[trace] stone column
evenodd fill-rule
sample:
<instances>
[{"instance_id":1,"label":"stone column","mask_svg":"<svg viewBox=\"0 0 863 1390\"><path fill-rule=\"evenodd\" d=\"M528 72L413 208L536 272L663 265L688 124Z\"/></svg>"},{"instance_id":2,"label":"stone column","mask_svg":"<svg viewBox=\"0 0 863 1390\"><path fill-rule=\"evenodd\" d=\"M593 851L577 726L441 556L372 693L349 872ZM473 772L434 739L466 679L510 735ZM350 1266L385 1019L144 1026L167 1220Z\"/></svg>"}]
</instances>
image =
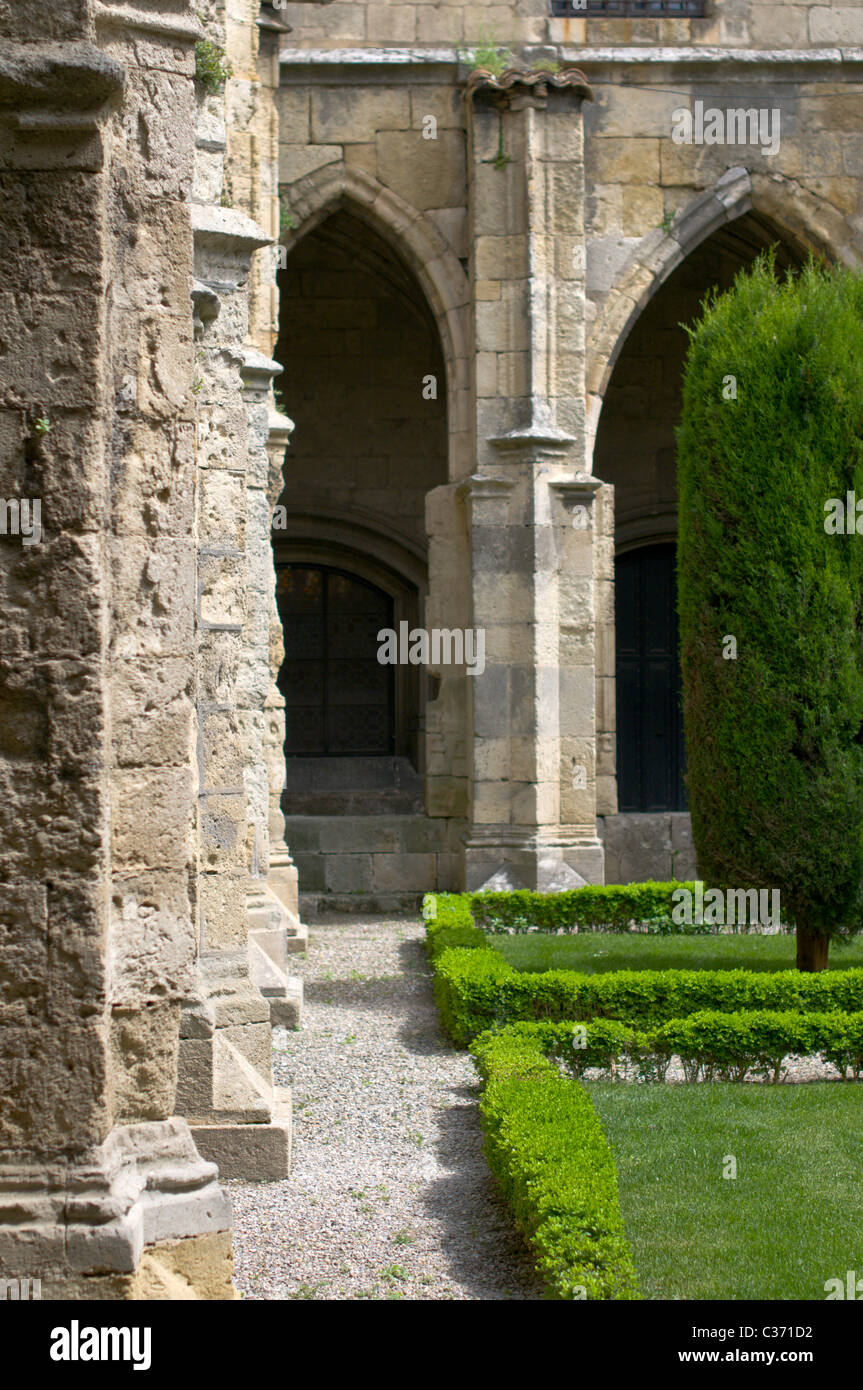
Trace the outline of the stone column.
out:
<instances>
[{"instance_id":1,"label":"stone column","mask_svg":"<svg viewBox=\"0 0 863 1390\"><path fill-rule=\"evenodd\" d=\"M175 1108L180 1007L194 982L195 928L192 900L195 808L193 642L195 599L193 362L188 292L193 259L188 205L194 152L193 47L200 30L186 5L113 8L58 0L49 9L28 5L3 8L0 50L0 246L15 293L4 296L0 314L4 350L0 406L2 495L40 498L42 536L32 547L7 537L0 549L0 788L0 1276L39 1278L44 1299L231 1297L230 1206Z\"/></svg>"},{"instance_id":2,"label":"stone column","mask_svg":"<svg viewBox=\"0 0 863 1390\"><path fill-rule=\"evenodd\" d=\"M247 753L246 762L247 795L253 821L251 880L248 902L250 965L252 977L270 1004L272 1024L298 1028L302 1011L302 979L288 975L288 950L304 946L298 915L277 891L280 876L293 867L284 840L284 820L280 810L275 826L275 846L271 837L273 782L278 778L279 793L284 783L284 702L277 687L272 666L275 627L280 631L275 594L275 574L271 537L270 469L269 444L272 424L269 409L273 377L282 371L278 363L247 347L242 371L249 422L247 492L250 526L244 685L249 697L245 718Z\"/></svg>"},{"instance_id":3,"label":"stone column","mask_svg":"<svg viewBox=\"0 0 863 1390\"><path fill-rule=\"evenodd\" d=\"M254 369L248 359L248 283L252 253L271 244L268 235L242 211L224 205L224 97L199 94L198 161L192 219L195 242L196 392L198 401L197 576L197 681L199 792L197 886L200 984L184 1009L181 1027L177 1108L190 1122L200 1151L218 1164L223 1177L259 1179L286 1177L290 1162L290 1097L272 1082L271 1005L255 981L273 976L249 932L249 910L267 858L268 786L262 750L269 677L268 577L272 575L266 493L267 466Z\"/></svg>"},{"instance_id":4,"label":"stone column","mask_svg":"<svg viewBox=\"0 0 863 1390\"><path fill-rule=\"evenodd\" d=\"M287 952L305 951L308 943L308 927L300 921L298 873L285 839L285 818L282 806L282 796L285 784L285 702L276 682L284 657L284 635L273 590L270 612L270 686L266 704L267 717L265 751L269 777L269 824L270 854L267 881L268 894L279 903L283 913L284 943ZM269 464L268 493L271 516L284 487L283 467L285 455L294 427L290 418L270 408L266 444Z\"/></svg>"},{"instance_id":5,"label":"stone column","mask_svg":"<svg viewBox=\"0 0 863 1390\"><path fill-rule=\"evenodd\" d=\"M479 69L468 80L472 265L476 359L477 473L462 485L471 543L473 625L486 631L486 670L469 681L472 697L472 769L470 825L465 846L466 887L523 887L551 891L603 880L603 853L595 822L594 498L601 485L584 471L584 282L582 100L592 94L576 68L557 73L510 70L499 78Z\"/></svg>"}]
</instances>

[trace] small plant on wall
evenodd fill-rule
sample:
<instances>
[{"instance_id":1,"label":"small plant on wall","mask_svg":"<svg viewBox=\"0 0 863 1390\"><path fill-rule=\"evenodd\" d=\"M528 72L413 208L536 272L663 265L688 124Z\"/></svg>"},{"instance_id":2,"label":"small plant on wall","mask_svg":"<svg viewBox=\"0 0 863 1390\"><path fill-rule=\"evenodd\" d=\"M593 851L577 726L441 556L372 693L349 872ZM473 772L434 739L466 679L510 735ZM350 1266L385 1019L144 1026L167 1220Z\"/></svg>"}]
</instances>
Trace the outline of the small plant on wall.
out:
<instances>
[{"instance_id":1,"label":"small plant on wall","mask_svg":"<svg viewBox=\"0 0 863 1390\"><path fill-rule=\"evenodd\" d=\"M196 81L210 94L217 94L223 90L226 82L233 74L233 69L225 54L225 50L211 41L205 39L197 42L195 47Z\"/></svg>"},{"instance_id":2,"label":"small plant on wall","mask_svg":"<svg viewBox=\"0 0 863 1390\"><path fill-rule=\"evenodd\" d=\"M471 65L473 70L482 69L491 72L495 77L499 77L505 70L516 65L516 59L509 49L499 44L491 32L483 32L476 48L469 51L465 54L466 59Z\"/></svg>"}]
</instances>

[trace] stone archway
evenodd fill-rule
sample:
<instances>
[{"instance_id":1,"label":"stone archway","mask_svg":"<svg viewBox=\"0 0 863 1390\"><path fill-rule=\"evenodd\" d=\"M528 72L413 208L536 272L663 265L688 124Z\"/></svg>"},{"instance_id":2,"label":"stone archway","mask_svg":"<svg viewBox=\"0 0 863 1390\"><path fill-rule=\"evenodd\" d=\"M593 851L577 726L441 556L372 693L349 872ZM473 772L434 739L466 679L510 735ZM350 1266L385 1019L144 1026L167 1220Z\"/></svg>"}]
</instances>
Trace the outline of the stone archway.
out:
<instances>
[{"instance_id":1,"label":"stone archway","mask_svg":"<svg viewBox=\"0 0 863 1390\"><path fill-rule=\"evenodd\" d=\"M620 679L606 682L616 695L602 706L605 727L598 731L610 754L618 784L619 802L602 806L600 823L606 847L608 882L650 877L686 877L694 872L689 819L678 765L682 752L680 721L674 715L679 692L673 571L666 562L677 533L675 430L679 417L682 374L688 343L682 324L693 321L709 288L728 289L737 273L773 244L780 269L800 266L809 247L753 205L747 175L725 185L738 189L732 218L703 199L691 220L704 234L683 236L672 247L666 237L656 251L661 263L638 300L621 293L606 312L606 328L616 314L627 319L604 361L596 348L602 331L594 336L593 385L603 391L593 447L593 469L598 478L615 486L616 624L604 644L607 660L619 670ZM631 291L640 274L635 268L624 279Z\"/></svg>"},{"instance_id":2,"label":"stone archway","mask_svg":"<svg viewBox=\"0 0 863 1390\"><path fill-rule=\"evenodd\" d=\"M599 305L587 337L585 382L587 429L587 458L590 463L606 392L618 358L631 331L646 306L686 257L718 230L753 211L773 223L778 236L801 256L810 251L818 257L853 265L863 260L863 234L856 233L840 212L790 178L779 175L756 175L741 167L729 170L713 187L696 196L677 214L668 230L657 229L641 240L612 288Z\"/></svg>"},{"instance_id":3,"label":"stone archway","mask_svg":"<svg viewBox=\"0 0 863 1390\"><path fill-rule=\"evenodd\" d=\"M281 365L285 405L295 424L272 536L277 564L321 576L328 596L334 582L360 594L365 586L389 598L394 624L423 625L435 584L426 519L427 494L448 486L453 462L453 405L449 385L462 371L452 341L462 327L436 233L415 231L410 255L389 226L384 236L380 216L359 205L338 178L318 196L317 205L290 244L280 276L282 320L275 356ZM447 827L424 815L425 711L431 684L424 669L397 667L391 704L392 727L386 739L347 738L341 752L337 740L324 739L314 750L295 738L287 751L284 810L307 913L345 893L379 907L397 906L396 898L439 886L437 845ZM282 686L291 707L290 679L300 679L299 632L286 629ZM320 717L332 723L332 673L338 670L337 654L327 646L319 658L326 685ZM326 618L318 613L319 641L331 644L341 630L328 600ZM360 669L373 671L379 643L370 626L363 640L372 644ZM418 270L419 249L436 258ZM357 640L359 616L350 637Z\"/></svg>"},{"instance_id":4,"label":"stone archway","mask_svg":"<svg viewBox=\"0 0 863 1390\"><path fill-rule=\"evenodd\" d=\"M471 350L470 291L466 273L444 236L431 220L363 170L338 161L317 170L291 185L290 213L300 223L282 242L289 257L295 248L337 209L344 208L384 239L414 275L436 322L446 366L449 439L449 481L457 481L468 475L471 465L470 390Z\"/></svg>"}]
</instances>

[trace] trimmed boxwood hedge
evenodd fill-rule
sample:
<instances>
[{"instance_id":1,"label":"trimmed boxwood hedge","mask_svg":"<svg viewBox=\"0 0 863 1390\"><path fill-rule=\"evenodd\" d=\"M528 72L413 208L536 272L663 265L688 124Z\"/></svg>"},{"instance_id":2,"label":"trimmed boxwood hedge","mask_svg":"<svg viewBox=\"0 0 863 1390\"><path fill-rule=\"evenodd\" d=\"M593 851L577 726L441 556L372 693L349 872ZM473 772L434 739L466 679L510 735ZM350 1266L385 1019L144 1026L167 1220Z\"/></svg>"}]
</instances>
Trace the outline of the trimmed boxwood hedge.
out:
<instances>
[{"instance_id":1,"label":"trimmed boxwood hedge","mask_svg":"<svg viewBox=\"0 0 863 1390\"><path fill-rule=\"evenodd\" d=\"M647 881L628 885L589 885L579 889L557 893L543 893L524 890L456 895L469 903L474 922L488 931L532 929L546 931L600 927L607 931L627 931L633 922L662 931L692 934L715 932L716 928L708 926L691 926L685 929L672 923L673 893L682 887L694 893L694 882Z\"/></svg>"},{"instance_id":2,"label":"trimmed boxwood hedge","mask_svg":"<svg viewBox=\"0 0 863 1390\"><path fill-rule=\"evenodd\" d=\"M639 1298L633 1261L621 1218L614 1160L590 1098L578 1082L565 1077L545 1056L539 1039L513 1031L497 1036L486 1035L474 1044L473 1054L485 1084L480 1105L489 1164L518 1226L535 1252L537 1266L551 1297L562 1300L584 1299L627 1300Z\"/></svg>"},{"instance_id":3,"label":"trimmed boxwood hedge","mask_svg":"<svg viewBox=\"0 0 863 1390\"><path fill-rule=\"evenodd\" d=\"M437 896L435 918L427 923L431 953L435 964L434 990L443 1028L456 1045L463 1047L485 1030L521 1020L556 1020L587 1021L599 1018L622 1020L642 1029L707 1010L729 1013L771 1009L786 1012L857 1012L863 1010L863 968L810 975L791 970L774 972L661 970L616 971L592 976L568 969L536 973L515 971L468 919L464 898Z\"/></svg>"},{"instance_id":4,"label":"trimmed boxwood hedge","mask_svg":"<svg viewBox=\"0 0 863 1390\"><path fill-rule=\"evenodd\" d=\"M729 1012L772 1010L801 1013L863 1010L863 969L858 968L809 976L793 970L772 972L660 970L618 971L595 975L563 970L534 973L515 971L502 956L490 949L447 948L436 959L434 991L444 1029L457 1046L465 1046L483 1030L521 1020L558 1020L587 1021L599 1018L622 1020L643 1028L706 1010Z\"/></svg>"},{"instance_id":5,"label":"trimmed boxwood hedge","mask_svg":"<svg viewBox=\"0 0 863 1390\"><path fill-rule=\"evenodd\" d=\"M558 932L585 930L624 933L635 929L648 934L675 935L717 935L721 927L708 923L679 924L673 920L674 894L682 888L695 895L694 881L645 881L627 885L588 885L579 889L557 893L543 893L526 890L455 894L425 894L423 915L431 920L440 909L446 916L454 911L465 925L475 924L488 933L502 932L517 933L533 931Z\"/></svg>"},{"instance_id":6,"label":"trimmed boxwood hedge","mask_svg":"<svg viewBox=\"0 0 863 1390\"><path fill-rule=\"evenodd\" d=\"M688 1080L744 1080L749 1072L777 1082L784 1059L790 1055L821 1056L846 1075L849 1068L856 1080L863 1070L863 1013L805 1013L760 1010L736 1013L705 1011L671 1020L652 1029L639 1030L630 1023L612 1020L598 1020L584 1024L540 1022L511 1024L500 1033L480 1036L515 1036L533 1040L547 1057L556 1059L577 1079L593 1067L617 1076L622 1066L637 1067L641 1080L663 1081L672 1056L681 1057Z\"/></svg>"}]
</instances>

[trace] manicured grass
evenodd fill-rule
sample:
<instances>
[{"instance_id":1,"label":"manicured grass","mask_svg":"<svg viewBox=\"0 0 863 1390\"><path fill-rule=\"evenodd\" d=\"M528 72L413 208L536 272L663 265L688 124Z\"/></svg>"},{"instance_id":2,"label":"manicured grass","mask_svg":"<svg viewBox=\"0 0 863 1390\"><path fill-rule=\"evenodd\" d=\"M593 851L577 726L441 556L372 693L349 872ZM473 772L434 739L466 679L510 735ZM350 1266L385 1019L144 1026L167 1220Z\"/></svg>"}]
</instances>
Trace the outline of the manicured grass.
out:
<instances>
[{"instance_id":1,"label":"manicured grass","mask_svg":"<svg viewBox=\"0 0 863 1390\"><path fill-rule=\"evenodd\" d=\"M825 1299L825 1282L854 1270L863 1276L863 1085L851 1083L813 1083L771 1087L743 1084L655 1085L594 1083L587 1085L618 1167L620 1204L643 1296L650 1299ZM737 1178L723 1178L723 1165L728 1154L737 1159Z\"/></svg>"},{"instance_id":2,"label":"manicured grass","mask_svg":"<svg viewBox=\"0 0 863 1390\"><path fill-rule=\"evenodd\" d=\"M654 936L637 934L583 932L572 935L537 933L522 935L492 935L487 939L518 971L540 971L554 969L571 969L589 973L601 973L624 969L744 969L766 971L796 968L796 944L794 935ZM830 968L837 969L863 966L863 939L859 938L844 947L832 943L830 949Z\"/></svg>"}]
</instances>

